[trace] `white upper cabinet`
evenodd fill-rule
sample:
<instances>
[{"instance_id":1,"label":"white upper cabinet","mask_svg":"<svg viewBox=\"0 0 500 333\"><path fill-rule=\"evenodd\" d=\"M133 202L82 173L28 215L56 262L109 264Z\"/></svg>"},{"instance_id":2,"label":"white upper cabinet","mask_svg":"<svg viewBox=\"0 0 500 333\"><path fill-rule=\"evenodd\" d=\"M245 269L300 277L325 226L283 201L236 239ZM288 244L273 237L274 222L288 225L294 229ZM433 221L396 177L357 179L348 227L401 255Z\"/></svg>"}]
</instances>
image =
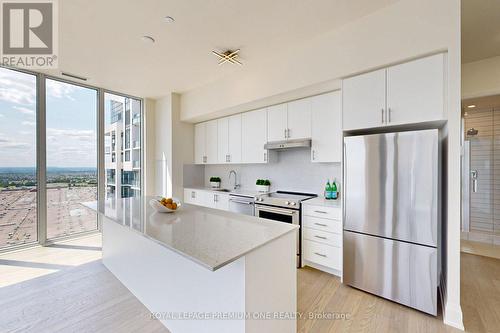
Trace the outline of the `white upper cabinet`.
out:
<instances>
[{"instance_id":1,"label":"white upper cabinet","mask_svg":"<svg viewBox=\"0 0 500 333\"><path fill-rule=\"evenodd\" d=\"M196 164L201 164L205 163L205 158L206 154L205 153L206 134L205 127L206 129L205 123L199 123L194 126L195 133L194 148L195 157L194 159Z\"/></svg>"},{"instance_id":2,"label":"white upper cabinet","mask_svg":"<svg viewBox=\"0 0 500 333\"><path fill-rule=\"evenodd\" d=\"M217 120L218 134L218 164L233 163L241 163L241 114L223 118Z\"/></svg>"},{"instance_id":3,"label":"white upper cabinet","mask_svg":"<svg viewBox=\"0 0 500 333\"><path fill-rule=\"evenodd\" d=\"M418 123L441 120L445 120L445 70L446 54L438 54L398 65L349 78L343 80L343 130L361 129L397 125Z\"/></svg>"},{"instance_id":4,"label":"white upper cabinet","mask_svg":"<svg viewBox=\"0 0 500 333\"><path fill-rule=\"evenodd\" d=\"M228 126L229 120L226 116L226 118L222 118L217 120L218 134L218 164L224 163L228 163L228 157L229 151L228 147L229 141L229 131Z\"/></svg>"},{"instance_id":5,"label":"white upper cabinet","mask_svg":"<svg viewBox=\"0 0 500 333\"><path fill-rule=\"evenodd\" d=\"M342 115L341 94L340 90L329 93L311 97L311 123L312 133L311 162L341 162L342 158Z\"/></svg>"},{"instance_id":6,"label":"white upper cabinet","mask_svg":"<svg viewBox=\"0 0 500 333\"><path fill-rule=\"evenodd\" d=\"M206 143L205 149L205 153L206 159L205 163L209 164L213 164L217 163L218 151L218 139L217 120L213 120L205 123L206 125L205 133L206 137L205 143Z\"/></svg>"},{"instance_id":7,"label":"white upper cabinet","mask_svg":"<svg viewBox=\"0 0 500 333\"><path fill-rule=\"evenodd\" d=\"M306 98L294 101L288 103L287 118L287 139L298 139L311 138L311 98Z\"/></svg>"},{"instance_id":8,"label":"white upper cabinet","mask_svg":"<svg viewBox=\"0 0 500 333\"><path fill-rule=\"evenodd\" d=\"M228 157L229 163L241 163L242 155L242 132L241 134L242 126L242 114L238 114L228 118L228 135L229 139L228 146Z\"/></svg>"},{"instance_id":9,"label":"white upper cabinet","mask_svg":"<svg viewBox=\"0 0 500 333\"><path fill-rule=\"evenodd\" d=\"M287 103L272 106L267 108L267 122L268 126L267 131L267 137L268 141L279 141L286 140L287 136Z\"/></svg>"},{"instance_id":10,"label":"white upper cabinet","mask_svg":"<svg viewBox=\"0 0 500 333\"><path fill-rule=\"evenodd\" d=\"M267 150L263 148L267 141L267 112L266 108L244 113L243 112L241 122L241 142L242 152L241 163L267 163L268 159Z\"/></svg>"},{"instance_id":11,"label":"white upper cabinet","mask_svg":"<svg viewBox=\"0 0 500 333\"><path fill-rule=\"evenodd\" d=\"M394 125L432 121L444 119L445 114L444 93L445 54L438 54L433 56L420 59L399 65L387 68L387 107L388 117L387 121L389 125Z\"/></svg>"},{"instance_id":12,"label":"white upper cabinet","mask_svg":"<svg viewBox=\"0 0 500 333\"><path fill-rule=\"evenodd\" d=\"M386 82L386 70L383 69L349 78L343 80L342 86L343 96L343 129L347 130L376 127L385 125L385 110L386 104L385 100Z\"/></svg>"}]
</instances>

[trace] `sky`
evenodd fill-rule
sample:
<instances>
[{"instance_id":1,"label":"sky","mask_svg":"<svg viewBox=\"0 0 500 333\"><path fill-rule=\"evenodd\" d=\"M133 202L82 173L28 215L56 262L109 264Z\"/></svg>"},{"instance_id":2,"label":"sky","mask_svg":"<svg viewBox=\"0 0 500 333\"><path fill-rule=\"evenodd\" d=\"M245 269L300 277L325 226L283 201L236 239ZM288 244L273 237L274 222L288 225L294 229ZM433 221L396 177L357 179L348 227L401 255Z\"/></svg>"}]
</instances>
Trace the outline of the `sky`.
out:
<instances>
[{"instance_id":1,"label":"sky","mask_svg":"<svg viewBox=\"0 0 500 333\"><path fill-rule=\"evenodd\" d=\"M47 92L46 99L47 106L46 113L47 167L95 167L97 163L96 128L97 91L53 80L46 80L46 87ZM0 68L0 167L33 167L36 163L35 145L36 135L36 88L35 76L11 70Z\"/></svg>"}]
</instances>

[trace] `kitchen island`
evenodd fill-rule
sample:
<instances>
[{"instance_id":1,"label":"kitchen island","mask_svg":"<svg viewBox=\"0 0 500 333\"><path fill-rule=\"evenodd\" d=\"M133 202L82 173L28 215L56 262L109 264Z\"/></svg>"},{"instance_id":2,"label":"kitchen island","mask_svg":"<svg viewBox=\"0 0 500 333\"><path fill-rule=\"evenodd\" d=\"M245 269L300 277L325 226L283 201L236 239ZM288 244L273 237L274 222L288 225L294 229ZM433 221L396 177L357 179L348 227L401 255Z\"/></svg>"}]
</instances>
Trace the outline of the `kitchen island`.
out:
<instances>
[{"instance_id":1,"label":"kitchen island","mask_svg":"<svg viewBox=\"0 0 500 333\"><path fill-rule=\"evenodd\" d=\"M156 213L148 204L149 198L128 198L106 202L99 212L103 236L103 264L151 311L152 316L160 320L172 333L195 332L296 332L296 240L297 226L219 210L184 204L175 214Z\"/></svg>"}]
</instances>

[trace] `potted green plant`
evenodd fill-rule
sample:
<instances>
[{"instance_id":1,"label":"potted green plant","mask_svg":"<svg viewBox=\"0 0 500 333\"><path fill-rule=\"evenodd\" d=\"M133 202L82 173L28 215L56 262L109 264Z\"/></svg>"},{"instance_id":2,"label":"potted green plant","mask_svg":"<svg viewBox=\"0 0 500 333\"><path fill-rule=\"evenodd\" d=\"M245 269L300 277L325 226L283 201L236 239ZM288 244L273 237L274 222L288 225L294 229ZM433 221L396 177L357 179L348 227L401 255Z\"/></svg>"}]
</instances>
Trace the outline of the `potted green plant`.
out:
<instances>
[{"instance_id":1,"label":"potted green plant","mask_svg":"<svg viewBox=\"0 0 500 333\"><path fill-rule=\"evenodd\" d=\"M221 178L219 177L211 177L210 180L210 184L212 188L220 188L221 180Z\"/></svg>"},{"instance_id":2,"label":"potted green plant","mask_svg":"<svg viewBox=\"0 0 500 333\"><path fill-rule=\"evenodd\" d=\"M258 192L269 192L271 183L269 180L265 179L257 179L256 184L256 188Z\"/></svg>"}]
</instances>

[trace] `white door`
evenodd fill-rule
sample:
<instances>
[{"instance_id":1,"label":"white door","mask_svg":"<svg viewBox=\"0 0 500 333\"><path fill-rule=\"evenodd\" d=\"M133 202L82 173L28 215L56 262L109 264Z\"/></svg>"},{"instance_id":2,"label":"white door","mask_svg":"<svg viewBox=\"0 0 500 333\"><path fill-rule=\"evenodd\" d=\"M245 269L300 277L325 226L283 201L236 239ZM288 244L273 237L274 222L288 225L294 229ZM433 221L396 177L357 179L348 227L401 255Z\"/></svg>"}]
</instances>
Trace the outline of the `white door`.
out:
<instances>
[{"instance_id":1,"label":"white door","mask_svg":"<svg viewBox=\"0 0 500 333\"><path fill-rule=\"evenodd\" d=\"M215 195L216 194L210 191L204 191L203 194L203 200L201 204L200 202L200 205L211 208L216 208Z\"/></svg>"},{"instance_id":2,"label":"white door","mask_svg":"<svg viewBox=\"0 0 500 333\"><path fill-rule=\"evenodd\" d=\"M226 118L222 118L217 120L218 142L218 155L217 162L220 164L228 163L229 161L228 154L229 156L229 151L228 147L229 143L229 120L227 116Z\"/></svg>"},{"instance_id":3,"label":"white door","mask_svg":"<svg viewBox=\"0 0 500 333\"><path fill-rule=\"evenodd\" d=\"M242 114L242 131L241 129L242 137L242 163L267 163L267 150L263 148L267 141L267 113L265 108L258 110L247 112Z\"/></svg>"},{"instance_id":4,"label":"white door","mask_svg":"<svg viewBox=\"0 0 500 333\"><path fill-rule=\"evenodd\" d=\"M268 131L267 137L269 142L276 141L281 141L286 140L287 118L287 104L275 105L267 108L267 117Z\"/></svg>"},{"instance_id":5,"label":"white door","mask_svg":"<svg viewBox=\"0 0 500 333\"><path fill-rule=\"evenodd\" d=\"M343 145L342 130L342 117L341 94L340 90L329 93L311 97L312 129L312 137L311 162L341 162L342 158L342 149Z\"/></svg>"},{"instance_id":6,"label":"white door","mask_svg":"<svg viewBox=\"0 0 500 333\"><path fill-rule=\"evenodd\" d=\"M369 128L385 126L385 115L386 101L385 97L386 87L386 70L383 69L349 78L343 80L342 85L343 121L343 129L347 130Z\"/></svg>"},{"instance_id":7,"label":"white door","mask_svg":"<svg viewBox=\"0 0 500 333\"><path fill-rule=\"evenodd\" d=\"M238 114L228 118L228 161L231 163L241 163L242 147L242 135L241 131L242 125L242 114Z\"/></svg>"},{"instance_id":8,"label":"white door","mask_svg":"<svg viewBox=\"0 0 500 333\"><path fill-rule=\"evenodd\" d=\"M393 125L415 123L439 120L444 120L445 64L445 54L438 54L433 56L416 60L387 68L387 91L388 125Z\"/></svg>"},{"instance_id":9,"label":"white door","mask_svg":"<svg viewBox=\"0 0 500 333\"><path fill-rule=\"evenodd\" d=\"M299 100L293 101L288 103L287 121L288 127L287 139L296 139L311 138L311 98L305 98Z\"/></svg>"},{"instance_id":10,"label":"white door","mask_svg":"<svg viewBox=\"0 0 500 333\"><path fill-rule=\"evenodd\" d=\"M206 162L208 164L216 164L218 159L218 137L217 124L217 120L212 120L207 122L206 123L206 144L205 148Z\"/></svg>"},{"instance_id":11,"label":"white door","mask_svg":"<svg viewBox=\"0 0 500 333\"><path fill-rule=\"evenodd\" d=\"M205 123L200 123L195 125L194 129L195 129L194 151L195 155L195 163L197 164L201 164L205 163L205 132L206 134L205 127Z\"/></svg>"}]
</instances>

